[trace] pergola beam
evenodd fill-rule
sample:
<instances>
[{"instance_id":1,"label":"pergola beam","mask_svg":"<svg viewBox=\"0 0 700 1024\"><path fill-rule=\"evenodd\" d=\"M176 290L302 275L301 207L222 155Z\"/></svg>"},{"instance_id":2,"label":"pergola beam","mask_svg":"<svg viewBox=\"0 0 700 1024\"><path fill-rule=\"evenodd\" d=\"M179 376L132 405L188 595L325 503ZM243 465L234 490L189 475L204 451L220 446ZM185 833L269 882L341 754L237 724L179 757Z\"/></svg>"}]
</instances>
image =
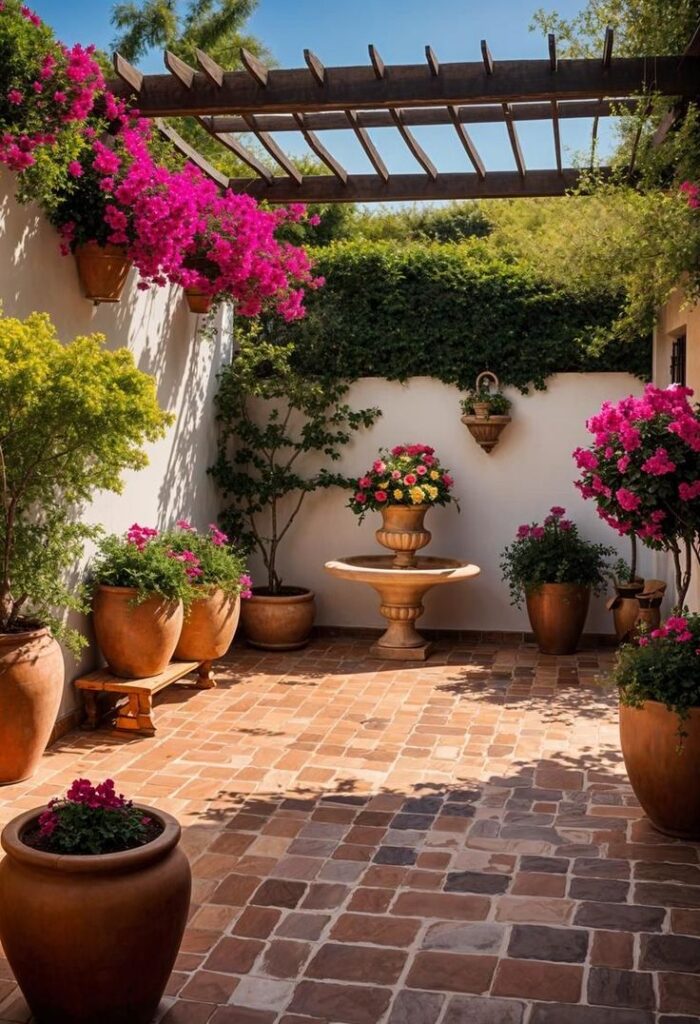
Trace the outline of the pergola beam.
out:
<instances>
[{"instance_id":1,"label":"pergola beam","mask_svg":"<svg viewBox=\"0 0 700 1024\"><path fill-rule=\"evenodd\" d=\"M433 180L437 179L438 174L437 170L425 151L408 128L404 125L402 120L401 111L392 109L391 112L395 124L406 144L409 150L418 163L422 166L428 176Z\"/></svg>"},{"instance_id":2,"label":"pergola beam","mask_svg":"<svg viewBox=\"0 0 700 1024\"><path fill-rule=\"evenodd\" d=\"M345 183L348 177L348 173L345 169L325 147L314 133L306 128L304 114L295 114L294 116L300 131L306 142L315 154L333 173L341 182Z\"/></svg>"},{"instance_id":3,"label":"pergola beam","mask_svg":"<svg viewBox=\"0 0 700 1024\"><path fill-rule=\"evenodd\" d=\"M559 118L564 120L600 116L609 116L617 109L634 112L637 106L636 99L623 98L616 100L588 100L562 101L557 104ZM455 122L447 107L414 107L401 110L403 123L408 127L447 125ZM458 119L461 124L490 123L504 123L505 116L501 105L475 105L459 106L449 105L458 110ZM315 131L344 130L350 127L344 112L338 111L305 113L305 121L308 128ZM512 121L548 120L551 115L551 102L511 104ZM262 114L256 118L259 129L271 132L297 131L298 127L292 114ZM359 110L357 114L357 125L363 128L386 128L395 127L390 110ZM244 132L248 130L243 117L234 114L202 118L217 132Z\"/></svg>"},{"instance_id":4,"label":"pergola beam","mask_svg":"<svg viewBox=\"0 0 700 1024\"><path fill-rule=\"evenodd\" d=\"M482 180L485 176L485 168L471 137L460 120L460 112L457 107L449 106L448 111L458 136L476 172Z\"/></svg>"},{"instance_id":5,"label":"pergola beam","mask_svg":"<svg viewBox=\"0 0 700 1024\"><path fill-rule=\"evenodd\" d=\"M184 156L199 168L209 178L222 188L228 188L230 181L228 176L222 173L197 152L176 130L160 119L156 119L156 126L161 135L169 140L174 147Z\"/></svg>"},{"instance_id":6,"label":"pergola beam","mask_svg":"<svg viewBox=\"0 0 700 1024\"><path fill-rule=\"evenodd\" d=\"M302 180L302 175L298 168L294 165L272 137L265 132L259 130L254 115L247 115L246 119L249 131L253 132L255 137L258 141L278 164L285 173L296 185L300 185Z\"/></svg>"},{"instance_id":7,"label":"pergola beam","mask_svg":"<svg viewBox=\"0 0 700 1024\"><path fill-rule=\"evenodd\" d=\"M247 52L244 56L245 71L226 72L220 88L205 73L195 73L190 90L184 91L180 82L168 74L143 76L139 93L139 109L144 116L188 116L223 113L283 113L354 109L378 109L494 103L627 97L652 88L661 95L696 97L700 92L700 57L686 57L681 65L679 56L616 58L606 70L600 62L583 59L559 60L557 74L552 74L549 60L499 61L494 74L487 74L483 62L440 64L440 75L434 76L427 64L388 66L380 79L374 67L361 66L329 69L322 89L306 69L269 70ZM121 80L109 84L117 96L128 97L135 86Z\"/></svg>"},{"instance_id":8,"label":"pergola beam","mask_svg":"<svg viewBox=\"0 0 700 1024\"><path fill-rule=\"evenodd\" d=\"M332 176L305 176L301 186L296 186L288 178L276 177L270 186L256 179L232 179L230 185L235 191L244 192L273 203L283 203L291 201L318 202L370 202L505 198L561 196L578 184L580 177L579 170L566 168L560 174L555 170L529 170L524 177L517 172L489 172L483 179L474 173L442 173L434 180L419 174L391 175L385 183L376 175L349 175L345 184Z\"/></svg>"}]
</instances>

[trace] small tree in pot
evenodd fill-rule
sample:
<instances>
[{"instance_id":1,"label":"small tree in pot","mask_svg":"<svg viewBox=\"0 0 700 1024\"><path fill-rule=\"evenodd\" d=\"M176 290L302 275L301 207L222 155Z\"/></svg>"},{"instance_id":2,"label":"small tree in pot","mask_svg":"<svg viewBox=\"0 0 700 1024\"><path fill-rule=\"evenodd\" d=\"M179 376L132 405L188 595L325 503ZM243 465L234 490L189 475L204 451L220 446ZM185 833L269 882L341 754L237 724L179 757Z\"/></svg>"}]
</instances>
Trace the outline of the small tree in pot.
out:
<instances>
[{"instance_id":1,"label":"small tree in pot","mask_svg":"<svg viewBox=\"0 0 700 1024\"><path fill-rule=\"evenodd\" d=\"M158 408L153 380L136 368L128 350L104 351L102 336L79 337L65 346L59 342L48 316L34 313L25 321L0 317L0 782L14 781L31 774L51 734L61 697L64 675L63 657L54 637L58 636L75 652L87 641L75 630L66 627L61 616L66 610L85 611L83 588L66 583L66 575L81 554L84 541L96 531L76 520L80 508L98 489L121 490L120 472L147 465L142 442L159 438L170 418Z\"/></svg>"},{"instance_id":2,"label":"small tree in pot","mask_svg":"<svg viewBox=\"0 0 700 1024\"><path fill-rule=\"evenodd\" d=\"M586 620L591 590L598 594L604 587L606 575L606 559L614 553L613 549L583 540L573 522L565 518L565 508L554 506L542 524L520 525L514 542L505 548L501 566L504 578L509 582L512 603L520 607L524 597L533 631L540 649L544 654L570 654L576 650Z\"/></svg>"},{"instance_id":3,"label":"small tree in pot","mask_svg":"<svg viewBox=\"0 0 700 1024\"><path fill-rule=\"evenodd\" d=\"M241 615L248 642L267 649L292 649L306 644L314 619L313 593L305 588L284 586L279 567L279 548L294 524L308 494L333 486L349 487L352 480L323 466L307 470L301 466L305 455L318 455L334 462L340 458L340 450L358 429L371 426L380 413L376 408L354 410L342 401L348 389L347 382L305 376L294 367L294 347L261 340L258 327L239 334L240 349L231 365L222 372L216 403L220 434L217 461L210 471L229 503L220 518L227 533L260 555L266 572L266 585L253 588L253 597L242 606Z\"/></svg>"}]
</instances>

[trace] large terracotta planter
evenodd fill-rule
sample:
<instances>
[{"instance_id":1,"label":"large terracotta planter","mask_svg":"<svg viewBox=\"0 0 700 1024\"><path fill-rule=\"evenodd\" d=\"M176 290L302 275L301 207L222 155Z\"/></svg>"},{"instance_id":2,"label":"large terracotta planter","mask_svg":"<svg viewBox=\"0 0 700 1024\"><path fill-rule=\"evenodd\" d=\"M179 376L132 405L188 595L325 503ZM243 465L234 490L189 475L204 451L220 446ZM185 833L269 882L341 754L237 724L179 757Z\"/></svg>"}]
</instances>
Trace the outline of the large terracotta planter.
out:
<instances>
[{"instance_id":1,"label":"large terracotta planter","mask_svg":"<svg viewBox=\"0 0 700 1024\"><path fill-rule=\"evenodd\" d=\"M584 627L590 600L590 587L571 583L545 583L527 593L526 598L527 609L532 629L541 652L545 654L560 655L573 654L576 650Z\"/></svg>"},{"instance_id":2,"label":"large terracotta planter","mask_svg":"<svg viewBox=\"0 0 700 1024\"><path fill-rule=\"evenodd\" d=\"M413 568L416 564L416 552L427 545L431 539L431 533L424 528L424 518L430 506L426 505L412 506L388 505L382 509L382 527L375 532L376 540L383 546L395 552L393 564L395 568Z\"/></svg>"},{"instance_id":3,"label":"large terracotta planter","mask_svg":"<svg viewBox=\"0 0 700 1024\"><path fill-rule=\"evenodd\" d=\"M109 244L101 246L94 242L89 242L76 247L74 254L81 284L85 297L97 303L119 301L132 263L122 247Z\"/></svg>"},{"instance_id":4,"label":"large terracotta planter","mask_svg":"<svg viewBox=\"0 0 700 1024\"><path fill-rule=\"evenodd\" d=\"M181 633L183 621L183 607L181 602L169 601L156 594L140 603L136 603L138 594L135 588L98 585L93 598L93 619L97 642L110 669L115 675L125 678L145 678L156 675L166 668L173 655Z\"/></svg>"},{"instance_id":5,"label":"large terracotta planter","mask_svg":"<svg viewBox=\"0 0 700 1024\"><path fill-rule=\"evenodd\" d=\"M177 955L188 913L191 879L188 861L178 846L181 828L174 817L145 806L143 812L164 822L164 832L149 844L129 851L93 856L61 856L31 849L20 838L44 808L29 811L12 820L3 831L1 843L7 855L0 864L0 940L11 967L37 1022L44 1024L149 1024L155 1014Z\"/></svg>"},{"instance_id":6,"label":"large terracotta planter","mask_svg":"<svg viewBox=\"0 0 700 1024\"><path fill-rule=\"evenodd\" d=\"M267 650L292 650L302 648L308 643L315 616L315 606L314 593L306 588L283 588L282 594L272 595L263 588L254 588L252 597L241 602L241 620L247 641L251 646Z\"/></svg>"},{"instance_id":7,"label":"large terracotta planter","mask_svg":"<svg viewBox=\"0 0 700 1024\"><path fill-rule=\"evenodd\" d=\"M647 701L639 709L620 705L620 734L623 757L632 788L643 809L656 829L663 833L685 839L700 840L700 708L692 709L689 718L682 722L682 731L687 734L681 741L679 734L679 717L659 702Z\"/></svg>"},{"instance_id":8,"label":"large terracotta planter","mask_svg":"<svg viewBox=\"0 0 700 1024\"><path fill-rule=\"evenodd\" d=\"M26 632L0 634L0 785L20 781L33 774L50 738L57 716L62 695L65 672L63 656L59 646L46 627Z\"/></svg>"},{"instance_id":9,"label":"large terracotta planter","mask_svg":"<svg viewBox=\"0 0 700 1024\"><path fill-rule=\"evenodd\" d=\"M179 640L175 652L175 659L186 661L212 661L223 656L228 650L232 642L239 620L241 603L238 595L231 595L218 588L207 595L193 602L186 613Z\"/></svg>"}]
</instances>

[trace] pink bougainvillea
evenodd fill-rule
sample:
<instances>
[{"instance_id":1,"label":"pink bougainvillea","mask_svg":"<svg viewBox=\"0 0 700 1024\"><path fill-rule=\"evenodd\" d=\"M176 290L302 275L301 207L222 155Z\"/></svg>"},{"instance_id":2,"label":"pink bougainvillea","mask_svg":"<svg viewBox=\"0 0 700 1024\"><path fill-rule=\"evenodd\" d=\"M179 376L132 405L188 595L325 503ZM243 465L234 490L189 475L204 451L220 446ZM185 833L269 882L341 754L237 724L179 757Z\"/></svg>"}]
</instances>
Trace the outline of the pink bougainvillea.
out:
<instances>
[{"instance_id":1,"label":"pink bougainvillea","mask_svg":"<svg viewBox=\"0 0 700 1024\"><path fill-rule=\"evenodd\" d=\"M620 534L635 534L649 546L671 550L676 564L676 580L681 606L690 580L689 558L692 551L699 555L698 538L700 525L700 413L697 405L691 403L693 390L678 386L663 389L649 384L641 397L630 396L615 404L606 401L598 414L589 420L587 426L594 439L588 448L579 448L573 453L580 475L576 485L585 499L595 499L599 516Z\"/></svg>"}]
</instances>

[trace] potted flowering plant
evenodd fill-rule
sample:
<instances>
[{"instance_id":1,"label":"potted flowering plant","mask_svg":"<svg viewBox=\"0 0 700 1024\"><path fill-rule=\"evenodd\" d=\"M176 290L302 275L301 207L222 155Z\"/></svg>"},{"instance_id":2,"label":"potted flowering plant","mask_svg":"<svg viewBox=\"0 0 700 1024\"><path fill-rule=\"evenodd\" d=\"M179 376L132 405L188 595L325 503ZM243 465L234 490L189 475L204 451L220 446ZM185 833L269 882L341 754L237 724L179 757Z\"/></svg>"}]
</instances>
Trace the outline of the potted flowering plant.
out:
<instances>
[{"instance_id":1,"label":"potted flowering plant","mask_svg":"<svg viewBox=\"0 0 700 1024\"><path fill-rule=\"evenodd\" d=\"M240 615L240 598L249 599L251 595L251 579L245 571L245 556L230 543L228 537L214 524L210 524L206 534L201 534L187 520L181 519L176 522L177 530L166 535L165 542L168 550L178 556L186 558L190 576L196 595L185 612L184 622L174 655L177 660L210 662L226 653L232 642Z\"/></svg>"},{"instance_id":2,"label":"potted flowering plant","mask_svg":"<svg viewBox=\"0 0 700 1024\"><path fill-rule=\"evenodd\" d=\"M97 642L112 672L123 678L144 678L156 675L166 668L175 651L183 625L184 611L196 596L195 581L202 574L198 557L187 547L174 551L169 537L152 528L133 524L124 536L111 535L102 539L90 572L93 588L93 620Z\"/></svg>"},{"instance_id":3,"label":"potted flowering plant","mask_svg":"<svg viewBox=\"0 0 700 1024\"><path fill-rule=\"evenodd\" d=\"M145 1024L153 1019L179 949L189 908L191 874L187 858L178 846L181 830L176 820L165 812L124 799L109 778L95 787L86 779L76 779L64 797L18 815L1 832L5 856L0 865L0 941L35 1020Z\"/></svg>"},{"instance_id":4,"label":"potted flowering plant","mask_svg":"<svg viewBox=\"0 0 700 1024\"><path fill-rule=\"evenodd\" d=\"M700 771L700 614L671 616L661 627L641 635L621 648L612 678L619 690L621 746L631 785L640 803L656 828L667 834L689 839L700 839L700 789L697 784Z\"/></svg>"},{"instance_id":5,"label":"potted flowering plant","mask_svg":"<svg viewBox=\"0 0 700 1024\"><path fill-rule=\"evenodd\" d=\"M628 397L616 404L605 403L598 414L588 421L587 426L594 439L589 448L577 448L573 454L580 473L577 485L584 498L595 500L598 515L622 535L635 534L647 547L670 551L675 569L676 610L683 608L690 583L693 563L700 555L698 540L700 529L700 415L697 405L691 405L692 389L674 386L665 390L649 384L641 397Z\"/></svg>"},{"instance_id":6,"label":"potted flowering plant","mask_svg":"<svg viewBox=\"0 0 700 1024\"><path fill-rule=\"evenodd\" d=\"M475 387L469 391L461 403L463 415L462 420L478 444L489 454L497 444L500 435L510 421L509 411L512 403L502 392L497 376L490 371L483 371L476 379Z\"/></svg>"},{"instance_id":7,"label":"potted flowering plant","mask_svg":"<svg viewBox=\"0 0 700 1024\"><path fill-rule=\"evenodd\" d=\"M382 527L375 533L379 543L395 552L394 566L408 568L416 564L416 552L430 543L431 533L423 527L425 515L432 506L444 506L457 500L450 494L454 481L436 457L434 448L420 444L403 444L389 449L381 449L371 468L354 483L354 493L347 504L362 522L368 511L380 511L382 515Z\"/></svg>"},{"instance_id":8,"label":"potted flowering plant","mask_svg":"<svg viewBox=\"0 0 700 1024\"><path fill-rule=\"evenodd\" d=\"M573 522L565 517L565 508L553 506L543 524L521 525L518 529L515 541L504 549L501 566L503 577L509 584L512 604L520 607L524 597L531 626L541 652L547 654L570 654L576 650L587 616L591 591L598 594L604 587L606 575L606 561L614 552L612 548L583 540Z\"/></svg>"}]
</instances>

